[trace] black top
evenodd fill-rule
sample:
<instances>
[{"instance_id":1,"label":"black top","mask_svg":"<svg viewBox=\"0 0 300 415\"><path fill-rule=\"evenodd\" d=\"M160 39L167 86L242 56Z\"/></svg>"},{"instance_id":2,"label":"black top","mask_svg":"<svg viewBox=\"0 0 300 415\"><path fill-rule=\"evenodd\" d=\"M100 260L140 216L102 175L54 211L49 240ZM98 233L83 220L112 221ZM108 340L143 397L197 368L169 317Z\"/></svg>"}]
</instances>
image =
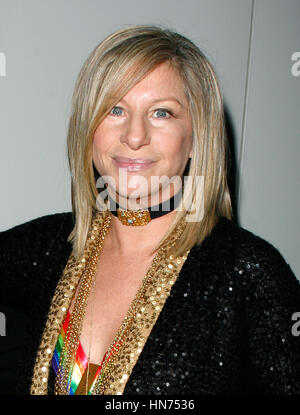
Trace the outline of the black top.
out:
<instances>
[{"instance_id":1,"label":"black top","mask_svg":"<svg viewBox=\"0 0 300 415\"><path fill-rule=\"evenodd\" d=\"M124 394L144 395L149 394L167 395L210 394L300 394L300 325L293 318L300 309L300 284L281 254L271 244L227 219L222 217L201 246L192 248L125 387ZM4 313L6 320L6 336L0 337L0 393L28 394L36 355L52 297L59 278L71 252L71 244L66 240L73 227L72 214L62 213L43 217L0 233L0 312ZM49 383L49 394L53 393L54 377L52 372Z\"/></svg>"}]
</instances>

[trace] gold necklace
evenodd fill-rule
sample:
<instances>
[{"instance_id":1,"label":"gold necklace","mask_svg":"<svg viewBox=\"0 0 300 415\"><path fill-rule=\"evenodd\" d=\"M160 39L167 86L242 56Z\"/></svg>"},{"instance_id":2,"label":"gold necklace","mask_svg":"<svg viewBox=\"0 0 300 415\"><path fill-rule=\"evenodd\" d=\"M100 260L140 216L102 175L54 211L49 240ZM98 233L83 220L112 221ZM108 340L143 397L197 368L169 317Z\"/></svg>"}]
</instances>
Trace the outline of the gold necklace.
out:
<instances>
[{"instance_id":1,"label":"gold necklace","mask_svg":"<svg viewBox=\"0 0 300 415\"><path fill-rule=\"evenodd\" d=\"M89 372L90 366L90 360L91 352L92 336L93 324L94 308L95 300L96 280L96 275L93 280L93 284L91 289L92 291L92 298L93 296L91 303L91 320L89 328L89 340L88 357L87 368L86 387L86 395L88 395L88 390L90 371Z\"/></svg>"},{"instance_id":2,"label":"gold necklace","mask_svg":"<svg viewBox=\"0 0 300 415\"><path fill-rule=\"evenodd\" d=\"M55 385L55 394L69 394L73 369L75 363L76 355L78 349L83 320L85 315L88 297L94 279L97 262L103 247L104 241L111 224L111 218L110 214L107 214L103 225L96 241L94 249L90 257L90 259L84 271L82 276L78 293L75 302L73 311L71 315L60 357L58 370Z\"/></svg>"}]
</instances>

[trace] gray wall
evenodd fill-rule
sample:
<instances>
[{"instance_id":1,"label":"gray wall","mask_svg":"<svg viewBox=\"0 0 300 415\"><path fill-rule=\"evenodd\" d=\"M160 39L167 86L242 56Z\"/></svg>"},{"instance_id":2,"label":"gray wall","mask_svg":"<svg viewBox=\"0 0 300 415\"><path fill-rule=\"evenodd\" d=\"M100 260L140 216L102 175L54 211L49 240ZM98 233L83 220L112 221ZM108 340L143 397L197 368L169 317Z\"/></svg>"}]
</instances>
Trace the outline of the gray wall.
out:
<instances>
[{"instance_id":1,"label":"gray wall","mask_svg":"<svg viewBox=\"0 0 300 415\"><path fill-rule=\"evenodd\" d=\"M269 241L281 252L296 274L300 277L299 242L299 172L297 160L299 153L299 114L300 68L291 56L300 50L300 0L186 0L182 3L171 0L152 1L140 0L106 2L99 0L0 0L0 129L1 151L0 157L1 211L0 231L42 215L70 210L70 181L67 164L65 139L72 91L77 73L88 54L104 36L124 25L148 23L167 26L191 38L206 54L215 66L222 85L231 132L230 137L236 161L238 214L241 225Z\"/></svg>"},{"instance_id":2,"label":"gray wall","mask_svg":"<svg viewBox=\"0 0 300 415\"><path fill-rule=\"evenodd\" d=\"M278 248L299 278L300 274L300 196L299 192L300 176L299 162L300 150L300 0L257 0L255 4L253 24L253 33L250 61L248 97L246 104L245 131L242 141L242 152L239 165L241 178L239 211L241 224L273 243ZM295 52L299 53L297 62L291 59Z\"/></svg>"}]
</instances>

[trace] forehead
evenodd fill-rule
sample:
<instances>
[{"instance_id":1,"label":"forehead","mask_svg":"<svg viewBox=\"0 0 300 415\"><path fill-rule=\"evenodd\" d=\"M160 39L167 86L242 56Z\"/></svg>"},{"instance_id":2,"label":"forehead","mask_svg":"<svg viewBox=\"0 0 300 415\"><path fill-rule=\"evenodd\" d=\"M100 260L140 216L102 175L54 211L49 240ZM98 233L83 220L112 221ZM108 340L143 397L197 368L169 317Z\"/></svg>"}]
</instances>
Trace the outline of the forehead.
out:
<instances>
[{"instance_id":1,"label":"forehead","mask_svg":"<svg viewBox=\"0 0 300 415\"><path fill-rule=\"evenodd\" d=\"M162 63L156 67L134 86L133 86L125 96L124 99L130 98L135 99L139 97L143 97L151 99L166 98L170 96L176 96L177 98L184 99L185 95L184 90L184 86L183 82L179 76L175 69L173 69L169 63Z\"/></svg>"}]
</instances>

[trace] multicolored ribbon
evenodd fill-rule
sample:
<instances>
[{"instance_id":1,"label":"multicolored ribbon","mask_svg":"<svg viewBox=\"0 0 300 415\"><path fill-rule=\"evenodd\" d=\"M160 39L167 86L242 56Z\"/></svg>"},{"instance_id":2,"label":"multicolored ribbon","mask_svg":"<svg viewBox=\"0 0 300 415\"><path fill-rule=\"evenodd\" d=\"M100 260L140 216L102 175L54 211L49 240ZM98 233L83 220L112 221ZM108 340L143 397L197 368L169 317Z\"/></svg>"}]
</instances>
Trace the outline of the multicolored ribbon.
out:
<instances>
[{"instance_id":1,"label":"multicolored ribbon","mask_svg":"<svg viewBox=\"0 0 300 415\"><path fill-rule=\"evenodd\" d=\"M86 369L88 364L88 360L86 356L80 342L77 351L77 353L72 375L71 380L70 390L69 391L70 395L74 395L82 377ZM54 353L52 361L52 366L56 374L58 370L60 357L70 318L69 310L62 326L62 329L57 342Z\"/></svg>"},{"instance_id":2,"label":"multicolored ribbon","mask_svg":"<svg viewBox=\"0 0 300 415\"><path fill-rule=\"evenodd\" d=\"M88 365L88 359L84 351L80 342L77 350L76 357L70 384L69 392L70 396L75 394L82 377L86 370ZM57 376L59 365L60 357L68 327L71 315L69 310L63 323L61 332L59 336L54 352L52 360L52 366ZM103 376L105 372L101 373L103 363L108 353L105 353L101 363L98 368L95 375L93 382L88 393L90 396L94 385L96 382L99 375ZM120 346L120 342L116 342L112 348L109 356L107 362L109 361L111 356L116 349L118 350Z\"/></svg>"}]
</instances>

